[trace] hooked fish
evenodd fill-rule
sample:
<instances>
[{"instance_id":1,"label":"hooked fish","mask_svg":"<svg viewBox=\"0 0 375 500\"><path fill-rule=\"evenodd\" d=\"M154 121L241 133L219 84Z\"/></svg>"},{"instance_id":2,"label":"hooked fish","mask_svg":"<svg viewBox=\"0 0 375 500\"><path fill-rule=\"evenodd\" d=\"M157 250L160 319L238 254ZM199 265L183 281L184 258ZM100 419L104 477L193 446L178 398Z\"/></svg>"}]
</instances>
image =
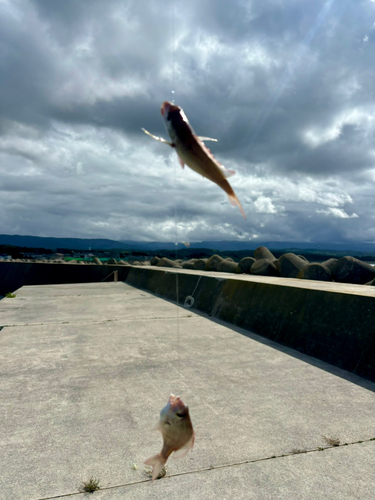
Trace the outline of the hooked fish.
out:
<instances>
[{"instance_id":1,"label":"hooked fish","mask_svg":"<svg viewBox=\"0 0 375 500\"><path fill-rule=\"evenodd\" d=\"M235 174L235 171L227 169L217 161L209 149L205 146L204 141L218 141L208 137L197 136L191 126L182 108L165 100L161 107L161 113L165 121L167 130L171 139L171 142L152 134L143 128L144 132L156 140L166 144L176 149L181 166L187 165L193 170L215 183L226 192L232 206L238 206L244 218L246 219L244 211L235 193L227 180L227 178Z\"/></svg>"},{"instance_id":2,"label":"hooked fish","mask_svg":"<svg viewBox=\"0 0 375 500\"><path fill-rule=\"evenodd\" d=\"M193 448L195 436L189 413L189 409L182 401L180 397L171 394L167 405L161 410L160 417L157 428L161 433L163 437L163 446L160 453L146 460L144 464L153 466L153 473L152 478L153 482L157 478L164 466L169 456L174 452L173 458L183 458L191 448Z\"/></svg>"}]
</instances>

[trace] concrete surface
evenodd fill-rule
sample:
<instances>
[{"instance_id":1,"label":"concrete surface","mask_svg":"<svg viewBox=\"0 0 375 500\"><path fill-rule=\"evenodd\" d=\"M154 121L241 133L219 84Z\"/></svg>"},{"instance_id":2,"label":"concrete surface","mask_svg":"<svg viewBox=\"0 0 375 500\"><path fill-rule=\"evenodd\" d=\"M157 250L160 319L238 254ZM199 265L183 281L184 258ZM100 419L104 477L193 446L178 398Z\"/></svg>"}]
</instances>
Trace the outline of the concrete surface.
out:
<instances>
[{"instance_id":1,"label":"concrete surface","mask_svg":"<svg viewBox=\"0 0 375 500\"><path fill-rule=\"evenodd\" d=\"M176 302L177 290L179 303L184 303L187 297L194 295L194 309L253 332L371 380L375 382L375 287L369 286L272 277L154 267L149 266L79 265L75 264L2 262L0 266L0 294L15 290L24 285L30 285L114 281L113 271L117 271L119 280Z\"/></svg>"},{"instance_id":2,"label":"concrete surface","mask_svg":"<svg viewBox=\"0 0 375 500\"><path fill-rule=\"evenodd\" d=\"M125 282L151 292L170 300L176 300L176 286L178 282L179 303L184 304L187 296L193 296L195 309L216 318L246 329L366 378L375 382L375 288L369 286L294 279L172 269L164 270L158 268L131 267Z\"/></svg>"},{"instance_id":3,"label":"concrete surface","mask_svg":"<svg viewBox=\"0 0 375 500\"><path fill-rule=\"evenodd\" d=\"M6 500L38 500L64 497L114 500L121 499L208 499L369 499L375 497L374 471L375 461L375 384L246 331L180 307L123 283L105 283L23 287L14 299L5 298L0 303L0 373L1 455L0 498ZM161 449L161 435L151 430L171 392L179 394L189 407L196 434L195 448L184 459L167 461L169 477L150 483L141 462ZM79 485L92 475L99 478L102 489L91 496L78 493ZM322 436L341 441L339 446L331 447Z\"/></svg>"}]
</instances>

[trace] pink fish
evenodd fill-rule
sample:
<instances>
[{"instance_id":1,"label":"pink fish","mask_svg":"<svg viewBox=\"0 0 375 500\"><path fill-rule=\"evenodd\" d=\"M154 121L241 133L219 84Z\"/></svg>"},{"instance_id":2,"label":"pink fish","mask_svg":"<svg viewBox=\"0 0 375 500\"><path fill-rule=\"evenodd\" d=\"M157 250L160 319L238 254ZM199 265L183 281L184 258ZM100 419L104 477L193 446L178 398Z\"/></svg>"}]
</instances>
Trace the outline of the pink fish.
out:
<instances>
[{"instance_id":1,"label":"pink fish","mask_svg":"<svg viewBox=\"0 0 375 500\"><path fill-rule=\"evenodd\" d=\"M235 171L228 170L217 161L209 149L205 146L204 141L216 141L216 139L197 136L191 126L182 108L167 101L161 105L161 113L165 121L166 126L172 142L166 141L165 139L155 136L144 129L141 129L156 140L167 144L176 149L182 169L186 163L193 170L215 183L227 193L231 205L238 206L244 218L247 219L241 205L227 178L235 174Z\"/></svg>"},{"instance_id":2,"label":"pink fish","mask_svg":"<svg viewBox=\"0 0 375 500\"><path fill-rule=\"evenodd\" d=\"M191 448L193 448L195 436L189 413L188 406L184 405L179 396L175 396L171 394L167 405L162 409L157 427L160 431L163 437L163 446L161 452L145 461L145 464L153 466L153 473L152 478L153 482L157 478L164 466L169 456L174 452L173 458L183 458Z\"/></svg>"}]
</instances>

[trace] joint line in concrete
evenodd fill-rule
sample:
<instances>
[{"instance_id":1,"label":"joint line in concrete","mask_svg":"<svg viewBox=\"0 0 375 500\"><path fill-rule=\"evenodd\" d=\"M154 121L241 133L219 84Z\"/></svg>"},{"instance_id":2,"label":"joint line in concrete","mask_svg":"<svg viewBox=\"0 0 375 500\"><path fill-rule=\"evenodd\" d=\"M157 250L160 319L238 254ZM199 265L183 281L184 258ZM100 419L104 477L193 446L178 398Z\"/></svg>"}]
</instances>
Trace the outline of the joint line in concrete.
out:
<instances>
[{"instance_id":1,"label":"joint line in concrete","mask_svg":"<svg viewBox=\"0 0 375 500\"><path fill-rule=\"evenodd\" d=\"M320 447L308 450L303 450L296 452L291 452L284 454L250 460L248 460L215 466L210 466L205 468L187 471L169 475L166 475L164 479L209 471L222 469L266 461L298 455L319 452L335 448L337 449L346 446L350 446L375 441L375 437L366 440L330 446ZM151 482L151 479L144 479L142 480L105 487L98 489L101 491L109 490L136 485L142 483ZM36 500L52 500L69 497L77 495L83 495L86 493L80 492L70 492L72 493L62 494L54 496L44 497Z\"/></svg>"}]
</instances>

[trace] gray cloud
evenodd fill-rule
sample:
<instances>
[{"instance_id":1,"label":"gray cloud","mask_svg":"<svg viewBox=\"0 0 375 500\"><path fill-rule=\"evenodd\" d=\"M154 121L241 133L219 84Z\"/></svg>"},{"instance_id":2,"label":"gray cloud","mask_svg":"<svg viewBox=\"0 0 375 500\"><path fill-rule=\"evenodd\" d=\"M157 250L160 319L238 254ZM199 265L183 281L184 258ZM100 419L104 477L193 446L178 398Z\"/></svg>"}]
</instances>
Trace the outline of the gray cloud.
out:
<instances>
[{"instance_id":1,"label":"gray cloud","mask_svg":"<svg viewBox=\"0 0 375 500\"><path fill-rule=\"evenodd\" d=\"M374 161L375 118L374 89L375 2L370 0L270 1L237 0L233 2L165 0L158 2L80 0L3 0L0 4L0 188L1 232L50 236L103 237L118 239L173 240L177 229L180 240L220 239L299 240L314 242L359 240L375 242ZM218 187L187 169L181 171L173 151L141 134L141 126L158 135L167 136L159 111L162 101L174 98L183 107L197 134L215 137L220 141L209 146L224 165L238 172L231 182L248 216L245 222L237 209L230 207L225 195Z\"/></svg>"}]
</instances>

